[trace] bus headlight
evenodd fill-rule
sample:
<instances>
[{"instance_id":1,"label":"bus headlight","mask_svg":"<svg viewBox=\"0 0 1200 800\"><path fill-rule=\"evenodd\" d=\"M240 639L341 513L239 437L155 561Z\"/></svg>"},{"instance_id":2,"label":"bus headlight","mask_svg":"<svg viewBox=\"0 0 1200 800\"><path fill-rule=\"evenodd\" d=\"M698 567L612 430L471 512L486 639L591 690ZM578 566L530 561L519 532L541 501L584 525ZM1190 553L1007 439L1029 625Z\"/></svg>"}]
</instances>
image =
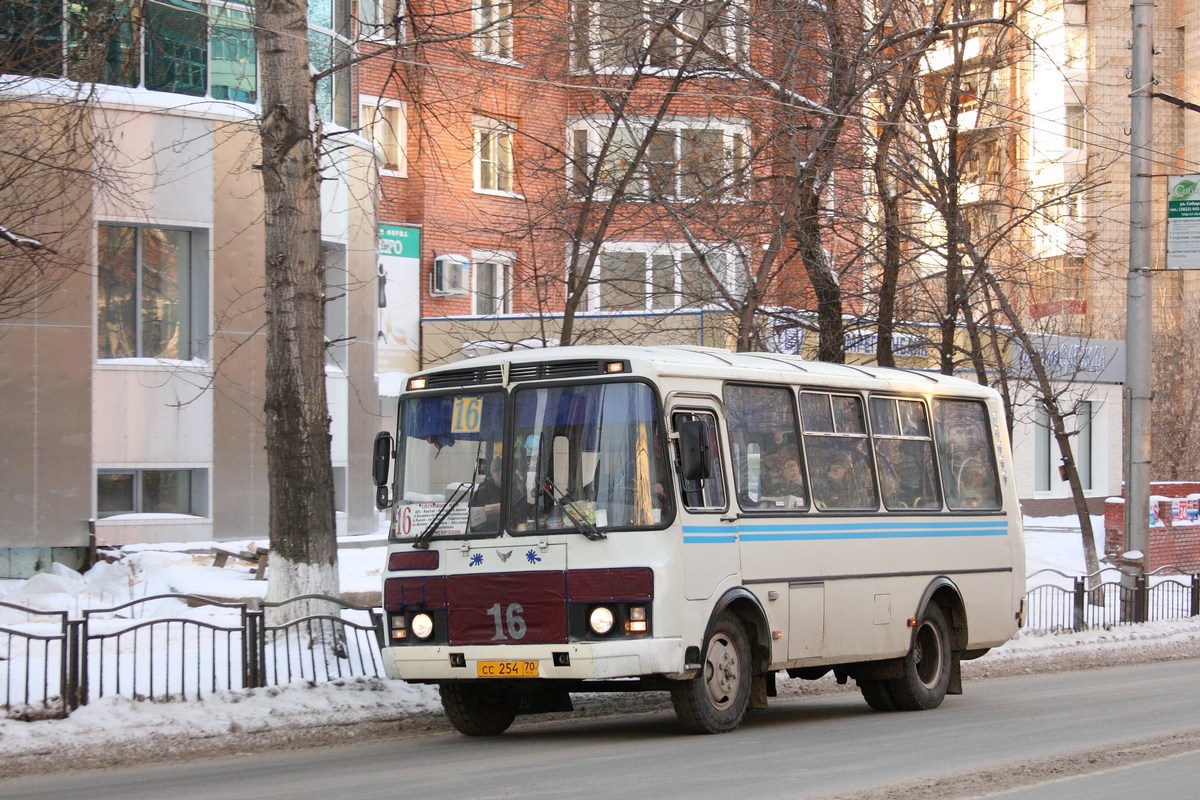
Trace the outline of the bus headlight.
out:
<instances>
[{"instance_id":1,"label":"bus headlight","mask_svg":"<svg viewBox=\"0 0 1200 800\"><path fill-rule=\"evenodd\" d=\"M426 613L419 613L412 616L411 627L412 633L419 639L423 640L427 639L432 635L434 628L434 624L432 618Z\"/></svg>"},{"instance_id":2,"label":"bus headlight","mask_svg":"<svg viewBox=\"0 0 1200 800\"><path fill-rule=\"evenodd\" d=\"M609 608L605 606L597 606L591 610L588 619L588 623L592 632L601 636L608 634L612 630L615 619L613 611Z\"/></svg>"}]
</instances>

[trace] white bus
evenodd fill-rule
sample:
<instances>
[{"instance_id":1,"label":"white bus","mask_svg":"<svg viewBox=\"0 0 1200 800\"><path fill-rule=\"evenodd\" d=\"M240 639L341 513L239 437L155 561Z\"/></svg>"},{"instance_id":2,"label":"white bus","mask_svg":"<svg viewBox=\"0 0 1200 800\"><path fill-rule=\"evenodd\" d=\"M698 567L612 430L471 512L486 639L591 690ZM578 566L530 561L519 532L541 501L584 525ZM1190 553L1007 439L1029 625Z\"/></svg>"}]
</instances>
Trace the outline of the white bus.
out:
<instances>
[{"instance_id":1,"label":"white bus","mask_svg":"<svg viewBox=\"0 0 1200 800\"><path fill-rule=\"evenodd\" d=\"M930 709L961 690L960 664L1006 642L1022 624L1024 547L1003 410L995 391L960 379L930 373L810 362L789 356L695 348L643 347L571 347L508 353L432 368L411 377L399 401L397 436L378 434L374 470L380 508L393 508L383 592L385 672L392 678L437 685L449 720L465 735L499 735L519 714L571 709L571 692L668 690L684 727L699 732L728 732L775 694L776 677L854 679L871 707L881 710Z\"/></svg>"}]
</instances>

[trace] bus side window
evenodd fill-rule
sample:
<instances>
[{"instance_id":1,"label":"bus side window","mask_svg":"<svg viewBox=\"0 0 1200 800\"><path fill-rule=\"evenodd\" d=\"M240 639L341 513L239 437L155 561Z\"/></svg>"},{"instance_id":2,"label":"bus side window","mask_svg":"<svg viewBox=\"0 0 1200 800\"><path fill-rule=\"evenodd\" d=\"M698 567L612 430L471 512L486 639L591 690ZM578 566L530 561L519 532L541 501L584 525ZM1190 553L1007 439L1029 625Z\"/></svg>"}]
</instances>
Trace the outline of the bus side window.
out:
<instances>
[{"instance_id":1,"label":"bus side window","mask_svg":"<svg viewBox=\"0 0 1200 800\"><path fill-rule=\"evenodd\" d=\"M1002 506L998 472L995 459L995 449L988 426L986 408L982 403L974 401L939 399L934 404L935 432L947 505L953 510L1000 510Z\"/></svg>"},{"instance_id":2,"label":"bus side window","mask_svg":"<svg viewBox=\"0 0 1200 800\"><path fill-rule=\"evenodd\" d=\"M677 445L679 449L677 463L680 469L681 491L685 507L690 510L709 511L723 511L726 506L721 457L715 415L701 412L681 412L674 415L673 424L679 435Z\"/></svg>"}]
</instances>

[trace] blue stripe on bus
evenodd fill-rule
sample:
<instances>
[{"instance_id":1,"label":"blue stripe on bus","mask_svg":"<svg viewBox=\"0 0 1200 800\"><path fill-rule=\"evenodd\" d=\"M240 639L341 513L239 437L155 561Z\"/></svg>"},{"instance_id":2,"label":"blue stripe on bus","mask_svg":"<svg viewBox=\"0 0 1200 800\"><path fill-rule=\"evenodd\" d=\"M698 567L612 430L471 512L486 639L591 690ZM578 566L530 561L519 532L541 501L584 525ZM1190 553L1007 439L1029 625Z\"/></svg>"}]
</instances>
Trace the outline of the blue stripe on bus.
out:
<instances>
[{"instance_id":1,"label":"blue stripe on bus","mask_svg":"<svg viewBox=\"0 0 1200 800\"><path fill-rule=\"evenodd\" d=\"M1008 521L969 520L911 522L862 521L858 522L832 523L818 523L799 525L683 526L684 544L731 544L740 539L747 542L786 541L851 540L1006 536L1008 532Z\"/></svg>"}]
</instances>

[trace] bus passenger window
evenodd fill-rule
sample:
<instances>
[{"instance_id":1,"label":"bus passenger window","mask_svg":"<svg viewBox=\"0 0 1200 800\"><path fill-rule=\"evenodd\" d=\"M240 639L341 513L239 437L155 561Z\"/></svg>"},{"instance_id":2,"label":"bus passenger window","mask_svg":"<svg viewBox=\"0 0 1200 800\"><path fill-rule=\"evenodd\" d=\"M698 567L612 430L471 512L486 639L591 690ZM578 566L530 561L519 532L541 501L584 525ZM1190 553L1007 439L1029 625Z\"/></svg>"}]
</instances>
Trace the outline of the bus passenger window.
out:
<instances>
[{"instance_id":1,"label":"bus passenger window","mask_svg":"<svg viewBox=\"0 0 1200 800\"><path fill-rule=\"evenodd\" d=\"M724 396L731 447L735 455L735 483L738 502L742 509L760 511L786 511L805 510L808 505L808 495L797 431L794 397L790 389L776 386L751 386L730 384L725 387Z\"/></svg>"},{"instance_id":2,"label":"bus passenger window","mask_svg":"<svg viewBox=\"0 0 1200 800\"><path fill-rule=\"evenodd\" d=\"M841 511L873 511L878 509L879 497L861 398L856 395L836 395L820 392L804 392L801 396L802 423L804 432L804 448L808 463L814 505L818 510Z\"/></svg>"},{"instance_id":3,"label":"bus passenger window","mask_svg":"<svg viewBox=\"0 0 1200 800\"><path fill-rule=\"evenodd\" d=\"M934 406L934 416L936 440L947 504L953 510L999 510L1002 506L995 452L988 424L987 410L981 402L958 400L937 400Z\"/></svg>"},{"instance_id":4,"label":"bus passenger window","mask_svg":"<svg viewBox=\"0 0 1200 800\"><path fill-rule=\"evenodd\" d=\"M941 509L941 499L934 463L934 452L924 405L919 401L873 396L870 401L871 417L880 482L884 504L889 510L906 509Z\"/></svg>"},{"instance_id":5,"label":"bus passenger window","mask_svg":"<svg viewBox=\"0 0 1200 800\"><path fill-rule=\"evenodd\" d=\"M678 431L689 423L700 423L700 450L706 460L702 471L705 477L692 480L684 479L681 474L681 491L686 509L696 511L720 511L726 509L726 504L723 479L723 470L715 416L709 413L697 412L680 412L673 415L673 426Z\"/></svg>"}]
</instances>

